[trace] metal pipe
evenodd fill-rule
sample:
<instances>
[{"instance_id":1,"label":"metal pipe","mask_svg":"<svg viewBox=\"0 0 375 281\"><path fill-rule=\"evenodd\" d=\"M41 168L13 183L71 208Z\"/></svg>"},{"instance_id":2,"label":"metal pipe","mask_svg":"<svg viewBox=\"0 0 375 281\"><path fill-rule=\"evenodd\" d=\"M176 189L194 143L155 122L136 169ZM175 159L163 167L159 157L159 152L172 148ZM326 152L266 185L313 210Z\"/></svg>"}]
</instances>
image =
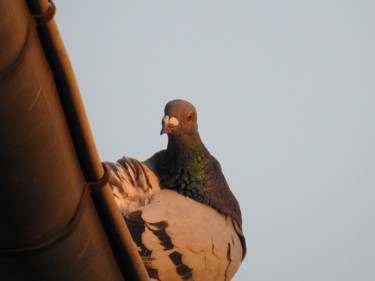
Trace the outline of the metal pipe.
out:
<instances>
[{"instance_id":1,"label":"metal pipe","mask_svg":"<svg viewBox=\"0 0 375 281\"><path fill-rule=\"evenodd\" d=\"M27 6L23 0L0 1L0 200L0 280L125 280L148 280L148 276L136 251L125 224L114 202L108 186L103 187L90 196L87 182L100 180L104 174L94 143L72 68L53 19L38 26L38 32ZM27 1L29 7L33 14L47 11L51 7L47 1ZM44 17L38 17L42 21L48 19L48 12Z\"/></svg>"}]
</instances>

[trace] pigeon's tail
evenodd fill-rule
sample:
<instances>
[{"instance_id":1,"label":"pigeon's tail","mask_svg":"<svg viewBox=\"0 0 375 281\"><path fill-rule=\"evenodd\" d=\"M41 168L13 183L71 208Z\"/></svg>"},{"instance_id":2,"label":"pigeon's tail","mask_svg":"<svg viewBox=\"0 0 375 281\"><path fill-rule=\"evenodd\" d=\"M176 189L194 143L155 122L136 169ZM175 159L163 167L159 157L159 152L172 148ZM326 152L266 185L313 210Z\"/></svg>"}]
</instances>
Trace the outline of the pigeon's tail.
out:
<instances>
[{"instance_id":1,"label":"pigeon's tail","mask_svg":"<svg viewBox=\"0 0 375 281\"><path fill-rule=\"evenodd\" d=\"M116 202L123 216L125 216L143 206L147 205L150 201L153 193L160 190L159 181L153 172L141 162L133 158L123 157L117 163L107 162L103 162L104 166L108 168L107 170L109 174L109 182Z\"/></svg>"}]
</instances>

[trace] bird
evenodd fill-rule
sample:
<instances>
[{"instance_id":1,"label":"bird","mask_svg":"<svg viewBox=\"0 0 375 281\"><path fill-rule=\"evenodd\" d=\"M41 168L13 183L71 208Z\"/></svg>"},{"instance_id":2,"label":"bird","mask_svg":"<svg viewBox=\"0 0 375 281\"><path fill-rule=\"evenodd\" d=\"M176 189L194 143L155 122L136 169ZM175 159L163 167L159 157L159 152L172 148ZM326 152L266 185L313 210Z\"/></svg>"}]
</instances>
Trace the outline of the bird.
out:
<instances>
[{"instance_id":1,"label":"bird","mask_svg":"<svg viewBox=\"0 0 375 281\"><path fill-rule=\"evenodd\" d=\"M200 138L197 121L197 111L190 102L178 98L166 103L160 135L167 134L168 138L167 148L156 153L143 162L126 156L115 162L103 162L109 174L109 183L116 202L129 230L151 280L202 280L207 281L232 280L246 254L246 243L242 228L242 218L239 204L229 187L222 171L220 163L210 153Z\"/></svg>"}]
</instances>

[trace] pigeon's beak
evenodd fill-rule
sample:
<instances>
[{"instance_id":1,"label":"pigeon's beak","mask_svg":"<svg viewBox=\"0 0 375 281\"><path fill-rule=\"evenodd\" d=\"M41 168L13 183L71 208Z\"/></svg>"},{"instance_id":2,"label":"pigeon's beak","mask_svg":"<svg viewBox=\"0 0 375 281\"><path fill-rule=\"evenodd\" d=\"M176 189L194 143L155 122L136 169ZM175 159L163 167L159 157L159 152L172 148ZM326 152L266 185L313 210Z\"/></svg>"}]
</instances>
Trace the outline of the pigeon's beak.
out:
<instances>
[{"instance_id":1,"label":"pigeon's beak","mask_svg":"<svg viewBox=\"0 0 375 281\"><path fill-rule=\"evenodd\" d=\"M173 129L174 128L178 126L179 124L178 120L174 117L170 117L167 115L165 115L162 120L162 129L160 133L162 136L165 133L170 133Z\"/></svg>"}]
</instances>

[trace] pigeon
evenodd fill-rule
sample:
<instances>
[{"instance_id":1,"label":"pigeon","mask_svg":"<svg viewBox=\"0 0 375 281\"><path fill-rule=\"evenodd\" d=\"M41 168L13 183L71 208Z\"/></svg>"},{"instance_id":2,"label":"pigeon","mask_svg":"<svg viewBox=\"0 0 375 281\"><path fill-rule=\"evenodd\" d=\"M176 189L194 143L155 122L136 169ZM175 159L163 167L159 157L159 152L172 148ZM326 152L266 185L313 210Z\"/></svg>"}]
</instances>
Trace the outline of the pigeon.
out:
<instances>
[{"instance_id":1,"label":"pigeon","mask_svg":"<svg viewBox=\"0 0 375 281\"><path fill-rule=\"evenodd\" d=\"M160 135L168 134L168 148L158 152L144 162L128 157L121 158L117 163L103 162L109 175L109 182L116 202L123 216L151 280L202 280L207 281L230 280L234 276L246 254L246 245L242 227L242 218L238 202L229 188L219 163L209 152L201 140L198 130L196 108L186 100L177 99L166 103Z\"/></svg>"}]
</instances>

